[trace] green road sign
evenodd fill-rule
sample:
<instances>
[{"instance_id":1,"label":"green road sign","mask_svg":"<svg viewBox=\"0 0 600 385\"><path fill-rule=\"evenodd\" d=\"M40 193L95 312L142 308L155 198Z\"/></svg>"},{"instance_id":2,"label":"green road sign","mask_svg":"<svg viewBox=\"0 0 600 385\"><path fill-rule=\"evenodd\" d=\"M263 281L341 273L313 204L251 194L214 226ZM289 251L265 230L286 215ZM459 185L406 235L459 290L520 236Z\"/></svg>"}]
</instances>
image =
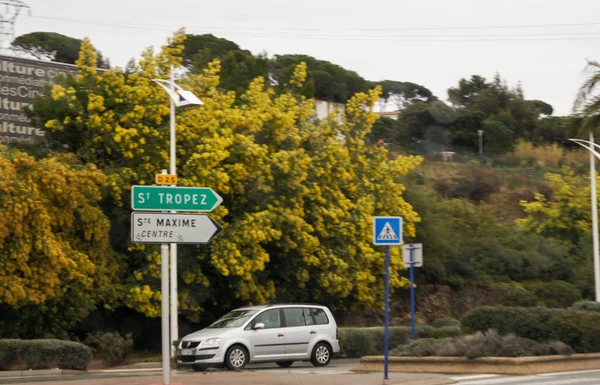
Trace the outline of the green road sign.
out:
<instances>
[{"instance_id":1,"label":"green road sign","mask_svg":"<svg viewBox=\"0 0 600 385\"><path fill-rule=\"evenodd\" d=\"M132 210L159 211L186 211L209 212L213 210L222 203L223 198L210 188L202 187L182 187L160 186L144 186L134 185L132 188Z\"/></svg>"}]
</instances>

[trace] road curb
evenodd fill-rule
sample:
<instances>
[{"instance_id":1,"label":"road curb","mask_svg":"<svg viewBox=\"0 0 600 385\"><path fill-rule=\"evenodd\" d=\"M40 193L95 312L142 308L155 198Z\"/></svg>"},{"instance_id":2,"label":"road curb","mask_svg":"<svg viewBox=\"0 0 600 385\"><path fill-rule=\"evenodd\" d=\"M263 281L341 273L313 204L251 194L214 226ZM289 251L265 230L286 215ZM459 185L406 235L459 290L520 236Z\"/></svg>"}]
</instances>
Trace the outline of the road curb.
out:
<instances>
[{"instance_id":1,"label":"road curb","mask_svg":"<svg viewBox=\"0 0 600 385\"><path fill-rule=\"evenodd\" d=\"M20 370L0 371L0 379L13 378L51 376L74 375L78 375L87 374L88 372L84 371L64 369L41 369L37 370Z\"/></svg>"},{"instance_id":2,"label":"road curb","mask_svg":"<svg viewBox=\"0 0 600 385\"><path fill-rule=\"evenodd\" d=\"M576 354L569 356L507 357L489 357L470 359L459 357L389 357L389 372L435 373L462 374L480 374L484 373L501 374L523 375L596 369L600 369L600 353L591 353L589 354ZM378 372L383 370L384 356L364 356L353 370L357 372Z\"/></svg>"},{"instance_id":3,"label":"road curb","mask_svg":"<svg viewBox=\"0 0 600 385\"><path fill-rule=\"evenodd\" d=\"M399 381L386 382L385 379L383 385L448 385L457 384L458 382L452 379L446 378L432 378L430 379L412 380L397 382Z\"/></svg>"}]
</instances>

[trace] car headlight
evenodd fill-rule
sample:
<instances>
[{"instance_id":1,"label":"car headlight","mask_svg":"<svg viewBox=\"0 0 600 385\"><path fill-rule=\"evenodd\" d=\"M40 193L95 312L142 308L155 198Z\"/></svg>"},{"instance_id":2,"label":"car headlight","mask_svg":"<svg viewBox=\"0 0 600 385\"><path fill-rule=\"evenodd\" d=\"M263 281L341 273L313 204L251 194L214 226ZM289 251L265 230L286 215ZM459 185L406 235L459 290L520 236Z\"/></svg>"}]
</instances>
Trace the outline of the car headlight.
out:
<instances>
[{"instance_id":1,"label":"car headlight","mask_svg":"<svg viewBox=\"0 0 600 385\"><path fill-rule=\"evenodd\" d=\"M200 343L199 347L212 347L219 346L221 342L221 339L219 338L210 338L205 340L204 340Z\"/></svg>"}]
</instances>

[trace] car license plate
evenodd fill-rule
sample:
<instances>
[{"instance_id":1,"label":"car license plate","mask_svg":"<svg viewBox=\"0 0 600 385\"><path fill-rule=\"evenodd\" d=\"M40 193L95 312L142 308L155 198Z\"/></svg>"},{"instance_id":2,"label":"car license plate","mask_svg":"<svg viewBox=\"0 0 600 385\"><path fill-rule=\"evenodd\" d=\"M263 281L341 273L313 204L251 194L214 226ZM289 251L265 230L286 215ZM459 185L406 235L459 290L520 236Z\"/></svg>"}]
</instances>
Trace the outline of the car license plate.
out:
<instances>
[{"instance_id":1,"label":"car license plate","mask_svg":"<svg viewBox=\"0 0 600 385\"><path fill-rule=\"evenodd\" d=\"M194 355L194 349L181 349L181 355Z\"/></svg>"}]
</instances>

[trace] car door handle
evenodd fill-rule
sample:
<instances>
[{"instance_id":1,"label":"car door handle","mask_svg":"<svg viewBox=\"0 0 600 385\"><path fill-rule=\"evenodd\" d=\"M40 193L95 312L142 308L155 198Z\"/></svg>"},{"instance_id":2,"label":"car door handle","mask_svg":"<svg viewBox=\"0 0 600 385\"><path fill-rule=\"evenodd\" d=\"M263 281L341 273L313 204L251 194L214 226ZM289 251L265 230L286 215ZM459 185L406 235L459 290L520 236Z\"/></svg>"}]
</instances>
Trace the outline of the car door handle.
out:
<instances>
[{"instance_id":1,"label":"car door handle","mask_svg":"<svg viewBox=\"0 0 600 385\"><path fill-rule=\"evenodd\" d=\"M316 331L312 330L314 331L310 331L310 334L316 334Z\"/></svg>"},{"instance_id":2,"label":"car door handle","mask_svg":"<svg viewBox=\"0 0 600 385\"><path fill-rule=\"evenodd\" d=\"M284 337L284 334L281 333L276 336L280 337Z\"/></svg>"}]
</instances>

